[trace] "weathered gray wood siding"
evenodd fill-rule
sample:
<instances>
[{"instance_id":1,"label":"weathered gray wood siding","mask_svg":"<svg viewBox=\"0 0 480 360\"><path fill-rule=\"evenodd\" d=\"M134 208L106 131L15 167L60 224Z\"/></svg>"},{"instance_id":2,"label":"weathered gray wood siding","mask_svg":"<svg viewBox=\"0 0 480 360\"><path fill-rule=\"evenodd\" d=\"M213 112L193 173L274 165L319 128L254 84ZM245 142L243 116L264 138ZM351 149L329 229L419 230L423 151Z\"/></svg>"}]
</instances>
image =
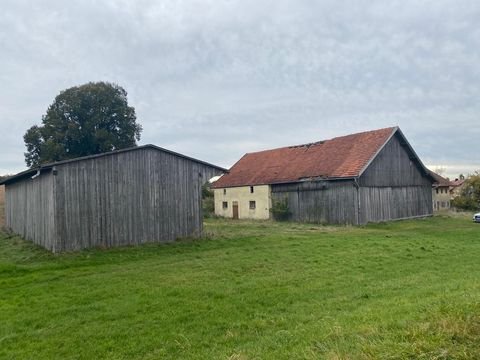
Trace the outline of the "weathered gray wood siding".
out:
<instances>
[{"instance_id":1,"label":"weathered gray wood siding","mask_svg":"<svg viewBox=\"0 0 480 360\"><path fill-rule=\"evenodd\" d=\"M52 251L58 250L56 240L55 225L54 185L52 172L43 172L37 177L33 179L29 177L20 181L6 185L5 204L6 226L16 233L27 239Z\"/></svg>"},{"instance_id":2,"label":"weathered gray wood siding","mask_svg":"<svg viewBox=\"0 0 480 360\"><path fill-rule=\"evenodd\" d=\"M55 177L56 197L57 236L61 250L74 250L92 247L110 247L124 245L134 245L150 242L164 242L183 237L201 235L202 225L201 187L210 178L221 173L218 169L162 151L146 148L97 158L78 161L57 166L57 173Z\"/></svg>"},{"instance_id":3,"label":"weathered gray wood siding","mask_svg":"<svg viewBox=\"0 0 480 360\"><path fill-rule=\"evenodd\" d=\"M356 183L352 180L338 180L272 185L272 200L288 199L289 206L293 221L340 224L357 224L432 215L432 204L431 181L421 168L417 161L413 159L400 135L395 134L384 147L371 163Z\"/></svg>"},{"instance_id":4,"label":"weathered gray wood siding","mask_svg":"<svg viewBox=\"0 0 480 360\"><path fill-rule=\"evenodd\" d=\"M360 209L359 215L360 223L374 222L431 215L433 213L432 204L431 181L421 169L417 161L411 158L411 155L397 133L384 147L368 167L359 179Z\"/></svg>"},{"instance_id":5,"label":"weathered gray wood siding","mask_svg":"<svg viewBox=\"0 0 480 360\"><path fill-rule=\"evenodd\" d=\"M396 187L362 187L359 189L360 193L360 224L399 219L427 216L432 215L432 198L431 191L423 186L398 186Z\"/></svg>"},{"instance_id":6,"label":"weathered gray wood siding","mask_svg":"<svg viewBox=\"0 0 480 360\"><path fill-rule=\"evenodd\" d=\"M431 191L431 181L420 169L418 164L415 160L410 158L405 146L401 142L398 135L394 135L389 141L371 163L359 179L360 186L385 186L389 187L402 186L430 186Z\"/></svg>"},{"instance_id":7,"label":"weathered gray wood siding","mask_svg":"<svg viewBox=\"0 0 480 360\"><path fill-rule=\"evenodd\" d=\"M272 201L278 201L287 198L289 209L291 213L291 218L293 221L317 223L344 224L357 224L357 191L352 180L345 180L343 181L317 181L297 183L273 185L271 186L272 196Z\"/></svg>"}]
</instances>

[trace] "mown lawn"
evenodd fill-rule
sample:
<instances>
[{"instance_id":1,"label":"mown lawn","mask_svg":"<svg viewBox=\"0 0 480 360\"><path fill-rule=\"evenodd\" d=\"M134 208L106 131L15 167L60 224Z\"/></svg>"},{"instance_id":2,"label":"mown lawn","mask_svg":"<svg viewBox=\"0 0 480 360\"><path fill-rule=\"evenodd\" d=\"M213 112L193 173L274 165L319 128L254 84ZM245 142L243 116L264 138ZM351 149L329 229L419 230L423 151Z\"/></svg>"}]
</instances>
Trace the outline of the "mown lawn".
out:
<instances>
[{"instance_id":1,"label":"mown lawn","mask_svg":"<svg viewBox=\"0 0 480 360\"><path fill-rule=\"evenodd\" d=\"M199 241L184 240L168 245L157 245L109 250L94 250L54 256L16 237L1 233L0 238L0 359L372 359L480 359L480 224L472 224L469 218L434 217L429 219L372 225L364 227L332 227L282 223L209 220L206 225L207 238Z\"/></svg>"}]
</instances>

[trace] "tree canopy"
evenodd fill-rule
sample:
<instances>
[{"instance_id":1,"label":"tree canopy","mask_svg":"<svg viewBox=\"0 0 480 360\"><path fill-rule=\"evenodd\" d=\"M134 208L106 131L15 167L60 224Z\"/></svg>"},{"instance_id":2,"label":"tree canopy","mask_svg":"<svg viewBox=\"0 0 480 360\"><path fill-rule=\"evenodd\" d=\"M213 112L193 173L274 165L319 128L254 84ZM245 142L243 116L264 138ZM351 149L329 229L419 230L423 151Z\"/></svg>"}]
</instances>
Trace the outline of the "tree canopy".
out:
<instances>
[{"instance_id":1,"label":"tree canopy","mask_svg":"<svg viewBox=\"0 0 480 360\"><path fill-rule=\"evenodd\" d=\"M27 150L25 154L26 166L33 167L46 163L90 155L136 146L136 141L140 140L142 128L136 121L135 109L128 105L127 93L120 85L103 82L92 82L80 86L76 86L62 91L48 108L46 113L42 118L42 126L33 125L24 135L24 139Z\"/></svg>"},{"instance_id":2,"label":"tree canopy","mask_svg":"<svg viewBox=\"0 0 480 360\"><path fill-rule=\"evenodd\" d=\"M465 181L460 195L453 200L452 205L458 208L466 210L471 210L475 211L480 209L480 172L476 171L474 175L470 175Z\"/></svg>"}]
</instances>

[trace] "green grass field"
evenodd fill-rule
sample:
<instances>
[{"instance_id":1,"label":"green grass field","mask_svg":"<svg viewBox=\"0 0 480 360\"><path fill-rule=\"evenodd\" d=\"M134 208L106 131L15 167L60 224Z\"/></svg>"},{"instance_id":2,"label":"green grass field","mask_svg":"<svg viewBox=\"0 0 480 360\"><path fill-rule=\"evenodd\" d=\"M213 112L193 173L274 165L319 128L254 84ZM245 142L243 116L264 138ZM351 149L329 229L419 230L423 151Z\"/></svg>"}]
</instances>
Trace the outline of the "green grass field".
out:
<instances>
[{"instance_id":1,"label":"green grass field","mask_svg":"<svg viewBox=\"0 0 480 360\"><path fill-rule=\"evenodd\" d=\"M371 225L364 227L332 227L286 223L209 220L205 228L207 238L195 241L184 240L168 245L156 245L108 250L94 250L55 256L5 232L0 235L0 359L373 359L480 359L480 224L473 224L468 217L437 217L428 219Z\"/></svg>"}]
</instances>

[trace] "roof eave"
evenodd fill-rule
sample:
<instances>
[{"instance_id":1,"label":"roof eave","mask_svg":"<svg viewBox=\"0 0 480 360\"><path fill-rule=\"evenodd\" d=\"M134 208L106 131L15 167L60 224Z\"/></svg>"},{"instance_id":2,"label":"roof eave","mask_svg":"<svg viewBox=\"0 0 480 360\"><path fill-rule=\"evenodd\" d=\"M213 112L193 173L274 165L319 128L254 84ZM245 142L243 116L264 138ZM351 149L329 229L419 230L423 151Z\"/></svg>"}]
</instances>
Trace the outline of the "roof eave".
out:
<instances>
[{"instance_id":1,"label":"roof eave","mask_svg":"<svg viewBox=\"0 0 480 360\"><path fill-rule=\"evenodd\" d=\"M13 182L21 178L25 177L29 174L44 170L53 168L55 166L71 163L79 161L93 159L117 154L125 152L132 151L149 148L164 152L195 162L217 169L223 172L228 172L228 170L224 168L208 163L204 161L193 158L170 150L162 148L152 144L146 144L148 145L137 146L124 149L116 150L109 152L104 153L85 156L72 159L64 160L56 162L44 164L36 168L29 169L9 177L1 181L0 180L0 185L2 185Z\"/></svg>"},{"instance_id":2,"label":"roof eave","mask_svg":"<svg viewBox=\"0 0 480 360\"><path fill-rule=\"evenodd\" d=\"M47 170L52 170L50 169L54 166L43 166L35 168L34 168L23 171L0 181L0 185L7 185L14 182L34 175L39 171L41 172Z\"/></svg>"},{"instance_id":3,"label":"roof eave","mask_svg":"<svg viewBox=\"0 0 480 360\"><path fill-rule=\"evenodd\" d=\"M251 183L236 185L215 185L211 187L215 189L225 188L229 188L244 187L253 186L276 185L290 184L297 183L309 182L330 181L352 180L359 177L355 176L348 176L346 177L331 177L327 178L309 179L300 179L284 181L273 182L257 183Z\"/></svg>"},{"instance_id":4,"label":"roof eave","mask_svg":"<svg viewBox=\"0 0 480 360\"><path fill-rule=\"evenodd\" d=\"M108 152L69 159L51 163L47 163L41 166L53 167L53 166L85 160L114 155L120 153L138 150L150 148L180 157L195 162L212 167L225 172L229 170L221 167L201 160L170 150L151 144L145 144L147 145L136 146L128 148L116 150Z\"/></svg>"}]
</instances>

